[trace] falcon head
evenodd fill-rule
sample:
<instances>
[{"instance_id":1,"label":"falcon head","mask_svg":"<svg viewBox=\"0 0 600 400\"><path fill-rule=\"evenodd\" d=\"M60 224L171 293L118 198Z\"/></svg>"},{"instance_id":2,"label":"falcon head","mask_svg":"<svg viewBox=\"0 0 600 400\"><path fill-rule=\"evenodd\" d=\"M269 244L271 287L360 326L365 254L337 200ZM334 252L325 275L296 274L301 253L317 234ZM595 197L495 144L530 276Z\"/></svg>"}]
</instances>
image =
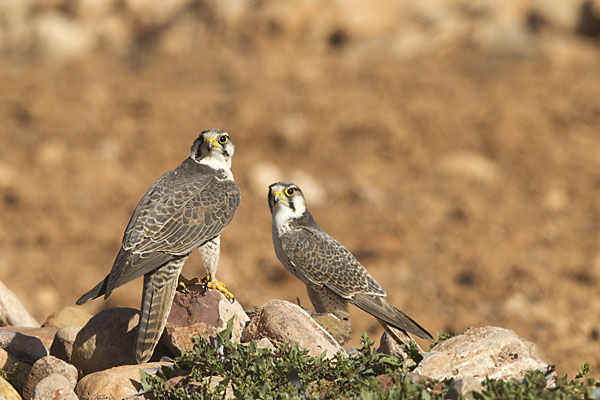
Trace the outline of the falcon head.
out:
<instances>
[{"instance_id":1,"label":"falcon head","mask_svg":"<svg viewBox=\"0 0 600 400\"><path fill-rule=\"evenodd\" d=\"M191 148L191 157L195 162L208 165L216 169L231 169L231 159L234 153L235 148L227 132L219 129L209 129L201 132L198 137L194 142Z\"/></svg>"},{"instance_id":2,"label":"falcon head","mask_svg":"<svg viewBox=\"0 0 600 400\"><path fill-rule=\"evenodd\" d=\"M306 202L302 191L297 185L289 182L279 182L269 185L268 201L272 216L274 225L279 231L291 225L308 225L312 226L316 224L312 216L307 209Z\"/></svg>"}]
</instances>

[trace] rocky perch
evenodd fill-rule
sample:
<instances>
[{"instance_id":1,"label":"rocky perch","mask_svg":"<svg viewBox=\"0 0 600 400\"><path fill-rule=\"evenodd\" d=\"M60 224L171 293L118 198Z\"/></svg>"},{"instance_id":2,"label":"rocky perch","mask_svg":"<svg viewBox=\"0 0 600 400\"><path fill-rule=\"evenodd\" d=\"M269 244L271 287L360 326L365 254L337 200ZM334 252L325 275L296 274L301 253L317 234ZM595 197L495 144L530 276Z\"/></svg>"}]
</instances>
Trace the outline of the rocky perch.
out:
<instances>
[{"instance_id":1,"label":"rocky perch","mask_svg":"<svg viewBox=\"0 0 600 400\"><path fill-rule=\"evenodd\" d=\"M4 315L3 323L17 321L25 326L0 327L0 368L11 383L0 377L0 399L101 399L145 398L140 370L153 375L161 365L169 365L160 357L175 357L182 350L192 350L194 336L214 337L227 327L228 320L233 322L231 340L238 343L256 342L257 347L273 351L281 344L296 344L307 349L310 355L317 356L323 353L326 358L348 356L338 342L346 342L349 326L332 315L311 317L304 309L287 301L271 300L249 316L237 301L232 303L219 292L210 291L204 296L197 292L177 293L160 345L156 349L152 362L140 365L134 364L133 347L139 316L138 310L126 308L112 308L91 316L79 309L68 307L53 314L42 327L30 316L17 298L4 286L0 284L0 315ZM522 379L527 371L539 370L547 374L549 386L554 376L551 367L543 361L535 345L521 338L510 330L494 327L470 328L464 333L440 343L424 355L423 359L409 376L415 381L454 378L454 395L458 396L470 391L482 391L481 381L486 377L498 379ZM404 352L383 334L378 352L405 357ZM219 380L213 379L211 388Z\"/></svg>"}]
</instances>

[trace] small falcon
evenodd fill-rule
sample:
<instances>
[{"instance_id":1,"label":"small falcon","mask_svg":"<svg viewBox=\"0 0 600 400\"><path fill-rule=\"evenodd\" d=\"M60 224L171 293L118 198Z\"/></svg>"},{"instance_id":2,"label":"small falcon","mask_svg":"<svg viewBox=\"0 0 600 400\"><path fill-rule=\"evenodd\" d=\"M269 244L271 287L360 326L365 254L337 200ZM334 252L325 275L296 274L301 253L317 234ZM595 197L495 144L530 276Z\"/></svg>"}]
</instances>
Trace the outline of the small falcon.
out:
<instances>
[{"instance_id":1,"label":"small falcon","mask_svg":"<svg viewBox=\"0 0 600 400\"><path fill-rule=\"evenodd\" d=\"M215 277L220 253L220 234L232 219L239 205L241 194L231 172L231 160L234 153L234 147L227 132L217 129L202 131L191 147L191 155L175 169L162 175L145 194L136 207L125 231L121 248L109 274L93 288L76 301L78 305L101 296L108 298L114 289L144 275L141 313L135 351L136 360L139 364L150 359L163 331L169 314L183 264L193 250L199 248L208 274L204 280L206 286L224 292L229 298L233 297Z\"/></svg>"},{"instance_id":2,"label":"small falcon","mask_svg":"<svg viewBox=\"0 0 600 400\"><path fill-rule=\"evenodd\" d=\"M413 340L406 332L414 334L419 337L433 341L432 336L415 321L387 301L385 292L353 255L338 242L320 228L308 210L303 193L296 184L284 182L278 182L269 186L268 201L272 216L273 242L276 255L285 267L306 285L309 297L317 313L331 313L341 318L347 317L347 304L351 303L375 317L389 334L399 343L407 344Z\"/></svg>"}]
</instances>

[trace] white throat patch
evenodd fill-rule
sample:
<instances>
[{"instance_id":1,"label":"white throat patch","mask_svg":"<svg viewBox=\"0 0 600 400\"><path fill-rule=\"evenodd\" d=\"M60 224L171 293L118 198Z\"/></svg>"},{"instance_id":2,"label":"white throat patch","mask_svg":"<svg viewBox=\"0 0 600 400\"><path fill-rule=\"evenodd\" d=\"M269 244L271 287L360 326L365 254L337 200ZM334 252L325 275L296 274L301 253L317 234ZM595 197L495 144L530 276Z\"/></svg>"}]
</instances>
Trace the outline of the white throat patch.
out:
<instances>
[{"instance_id":1,"label":"white throat patch","mask_svg":"<svg viewBox=\"0 0 600 400\"><path fill-rule=\"evenodd\" d=\"M277 232L279 236L283 234L291 229L290 223L294 219L300 218L306 211L306 207L303 201L294 201L295 211L286 205L280 203L276 205L273 210L273 230Z\"/></svg>"},{"instance_id":2,"label":"white throat patch","mask_svg":"<svg viewBox=\"0 0 600 400\"><path fill-rule=\"evenodd\" d=\"M234 179L233 175L230 169L231 167L231 161L227 161L221 154L210 153L210 156L206 157L199 161L199 165L200 164L206 165L212 168L217 170L221 169L225 171L231 180L235 180Z\"/></svg>"}]
</instances>

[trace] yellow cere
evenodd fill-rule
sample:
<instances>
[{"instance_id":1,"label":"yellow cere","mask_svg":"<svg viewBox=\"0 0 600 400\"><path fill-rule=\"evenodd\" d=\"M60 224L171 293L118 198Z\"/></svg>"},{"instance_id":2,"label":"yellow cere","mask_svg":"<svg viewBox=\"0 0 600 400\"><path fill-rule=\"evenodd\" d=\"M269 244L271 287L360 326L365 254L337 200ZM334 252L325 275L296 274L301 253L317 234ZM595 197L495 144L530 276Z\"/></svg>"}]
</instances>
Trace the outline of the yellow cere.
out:
<instances>
[{"instance_id":1,"label":"yellow cere","mask_svg":"<svg viewBox=\"0 0 600 400\"><path fill-rule=\"evenodd\" d=\"M281 191L275 191L272 193L276 196L277 196L283 200L287 200L286 199L284 195Z\"/></svg>"}]
</instances>

